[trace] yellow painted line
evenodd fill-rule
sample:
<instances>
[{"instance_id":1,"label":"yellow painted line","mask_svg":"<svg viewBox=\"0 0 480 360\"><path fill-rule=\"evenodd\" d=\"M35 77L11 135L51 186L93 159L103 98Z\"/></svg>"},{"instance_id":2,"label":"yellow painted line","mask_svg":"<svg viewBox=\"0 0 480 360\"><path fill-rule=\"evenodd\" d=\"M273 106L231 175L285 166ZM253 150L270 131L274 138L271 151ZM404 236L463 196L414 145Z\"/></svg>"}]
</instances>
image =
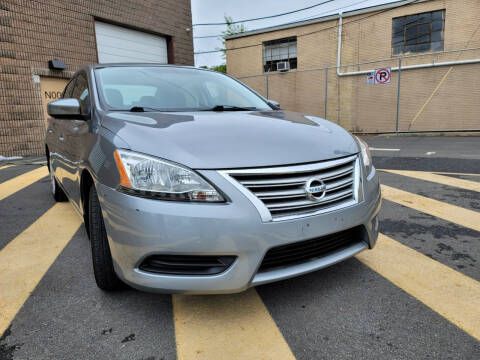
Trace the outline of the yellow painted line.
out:
<instances>
[{"instance_id":1,"label":"yellow painted line","mask_svg":"<svg viewBox=\"0 0 480 360\"><path fill-rule=\"evenodd\" d=\"M201 296L173 295L173 301L175 332L177 348L177 355L179 360L199 359L279 359L296 359L261 299L254 289L250 289L244 293L229 295Z\"/></svg>"},{"instance_id":2,"label":"yellow painted line","mask_svg":"<svg viewBox=\"0 0 480 360\"><path fill-rule=\"evenodd\" d=\"M428 172L418 171L389 170L384 170L382 171L398 175L401 175L418 179L437 183L449 186L456 187L468 190L480 192L480 182L471 181L467 180L454 178L446 176L436 174Z\"/></svg>"},{"instance_id":3,"label":"yellow painted line","mask_svg":"<svg viewBox=\"0 0 480 360\"><path fill-rule=\"evenodd\" d=\"M48 175L48 170L46 166L41 167L28 172L6 181L0 184L0 201L7 197L24 188L30 185L44 177Z\"/></svg>"},{"instance_id":4,"label":"yellow painted line","mask_svg":"<svg viewBox=\"0 0 480 360\"><path fill-rule=\"evenodd\" d=\"M387 200L395 202L399 204L431 215L480 232L480 212L474 211L415 194L381 184L382 193L382 197Z\"/></svg>"},{"instance_id":5,"label":"yellow painted line","mask_svg":"<svg viewBox=\"0 0 480 360\"><path fill-rule=\"evenodd\" d=\"M448 175L453 175L470 176L480 176L480 174L478 173L467 173L449 172L437 171L433 171L431 172L435 174ZM386 169L376 169L379 171L390 171L392 170Z\"/></svg>"},{"instance_id":6,"label":"yellow painted line","mask_svg":"<svg viewBox=\"0 0 480 360\"><path fill-rule=\"evenodd\" d=\"M9 164L5 165L0 165L0 170L1 170L14 166L12 164Z\"/></svg>"},{"instance_id":7,"label":"yellow painted line","mask_svg":"<svg viewBox=\"0 0 480 360\"><path fill-rule=\"evenodd\" d=\"M377 245L372 251L366 251L356 256L359 260L397 286L419 300L433 310L438 313L473 337L480 341L480 282L464 275L380 233Z\"/></svg>"},{"instance_id":8,"label":"yellow painted line","mask_svg":"<svg viewBox=\"0 0 480 360\"><path fill-rule=\"evenodd\" d=\"M445 175L454 175L471 176L480 176L480 174L476 173L465 173L447 172L442 172L434 171L433 173Z\"/></svg>"},{"instance_id":9,"label":"yellow painted line","mask_svg":"<svg viewBox=\"0 0 480 360\"><path fill-rule=\"evenodd\" d=\"M4 332L47 271L52 264L79 228L81 221L69 203L57 203L20 234L6 245L0 252L0 335Z\"/></svg>"}]
</instances>

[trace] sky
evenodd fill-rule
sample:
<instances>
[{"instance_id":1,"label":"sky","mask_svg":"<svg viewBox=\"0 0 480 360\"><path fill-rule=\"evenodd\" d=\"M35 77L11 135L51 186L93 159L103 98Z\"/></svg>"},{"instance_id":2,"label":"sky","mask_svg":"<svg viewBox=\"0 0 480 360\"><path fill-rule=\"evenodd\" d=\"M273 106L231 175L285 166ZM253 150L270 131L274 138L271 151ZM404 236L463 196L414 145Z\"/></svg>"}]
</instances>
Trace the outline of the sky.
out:
<instances>
[{"instance_id":1,"label":"sky","mask_svg":"<svg viewBox=\"0 0 480 360\"><path fill-rule=\"evenodd\" d=\"M191 0L193 24L220 22L224 22L224 14L232 17L233 21L279 14L295 10L323 2L324 0L214 0ZM398 1L399 0L335 0L311 9L271 19L261 20L244 23L247 31L296 21L324 16L371 6ZM217 38L194 39L194 51L198 52L216 50L222 47L222 41ZM195 55L195 66L211 66L225 63L221 53ZM193 26L193 36L205 36L221 34L225 29L225 25L215 26Z\"/></svg>"}]
</instances>

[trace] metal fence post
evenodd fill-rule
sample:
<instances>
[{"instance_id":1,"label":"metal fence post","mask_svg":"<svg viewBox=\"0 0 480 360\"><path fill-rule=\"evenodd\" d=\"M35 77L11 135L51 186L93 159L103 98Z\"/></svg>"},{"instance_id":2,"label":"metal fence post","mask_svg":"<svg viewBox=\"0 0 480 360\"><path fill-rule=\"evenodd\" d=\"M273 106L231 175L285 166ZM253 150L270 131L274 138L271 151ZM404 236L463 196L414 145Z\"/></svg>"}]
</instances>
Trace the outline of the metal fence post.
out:
<instances>
[{"instance_id":1,"label":"metal fence post","mask_svg":"<svg viewBox=\"0 0 480 360\"><path fill-rule=\"evenodd\" d=\"M266 78L266 98L269 99L269 86L268 71L265 76Z\"/></svg>"},{"instance_id":2,"label":"metal fence post","mask_svg":"<svg viewBox=\"0 0 480 360\"><path fill-rule=\"evenodd\" d=\"M397 95L396 114L396 124L395 131L397 136L398 136L399 128L399 113L400 99L401 79L401 71L402 61L402 57L399 57L398 62L398 86Z\"/></svg>"},{"instance_id":3,"label":"metal fence post","mask_svg":"<svg viewBox=\"0 0 480 360\"><path fill-rule=\"evenodd\" d=\"M324 117L326 120L327 116L327 111L328 93L328 67L326 67L325 74L325 90L324 107Z\"/></svg>"}]
</instances>

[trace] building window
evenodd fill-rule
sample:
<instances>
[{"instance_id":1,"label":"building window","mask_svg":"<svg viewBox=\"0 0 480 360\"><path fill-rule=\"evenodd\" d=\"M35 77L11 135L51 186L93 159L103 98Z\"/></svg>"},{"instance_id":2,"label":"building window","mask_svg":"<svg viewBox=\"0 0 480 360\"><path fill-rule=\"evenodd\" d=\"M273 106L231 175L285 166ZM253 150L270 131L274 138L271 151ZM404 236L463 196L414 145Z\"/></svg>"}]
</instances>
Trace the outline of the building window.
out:
<instances>
[{"instance_id":1,"label":"building window","mask_svg":"<svg viewBox=\"0 0 480 360\"><path fill-rule=\"evenodd\" d=\"M445 10L435 11L395 18L393 20L392 51L394 55L406 53L415 53L433 51L443 51L444 47L444 34Z\"/></svg>"},{"instance_id":2,"label":"building window","mask_svg":"<svg viewBox=\"0 0 480 360\"><path fill-rule=\"evenodd\" d=\"M263 43L263 52L264 56L263 60L264 68L264 72L277 71L277 63L282 62L288 62L290 69L297 69L297 37L290 37L281 39L269 41Z\"/></svg>"}]
</instances>

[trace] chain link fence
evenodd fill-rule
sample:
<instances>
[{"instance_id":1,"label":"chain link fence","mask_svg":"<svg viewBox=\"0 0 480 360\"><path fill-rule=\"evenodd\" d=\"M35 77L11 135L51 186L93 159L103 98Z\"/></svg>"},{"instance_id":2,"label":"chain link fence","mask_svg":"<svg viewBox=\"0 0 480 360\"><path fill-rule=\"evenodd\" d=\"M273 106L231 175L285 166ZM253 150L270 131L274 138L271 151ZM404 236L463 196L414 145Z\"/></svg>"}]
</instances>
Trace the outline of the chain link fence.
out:
<instances>
[{"instance_id":1,"label":"chain link fence","mask_svg":"<svg viewBox=\"0 0 480 360\"><path fill-rule=\"evenodd\" d=\"M367 133L480 131L480 48L458 50L407 56L352 64L311 69L301 69L284 72L275 72L238 78L265 97L279 102L282 109L296 111L322 117L334 122L351 131L359 133ZM368 82L368 74L382 68L391 69L390 81L385 84L373 84Z\"/></svg>"}]
</instances>

